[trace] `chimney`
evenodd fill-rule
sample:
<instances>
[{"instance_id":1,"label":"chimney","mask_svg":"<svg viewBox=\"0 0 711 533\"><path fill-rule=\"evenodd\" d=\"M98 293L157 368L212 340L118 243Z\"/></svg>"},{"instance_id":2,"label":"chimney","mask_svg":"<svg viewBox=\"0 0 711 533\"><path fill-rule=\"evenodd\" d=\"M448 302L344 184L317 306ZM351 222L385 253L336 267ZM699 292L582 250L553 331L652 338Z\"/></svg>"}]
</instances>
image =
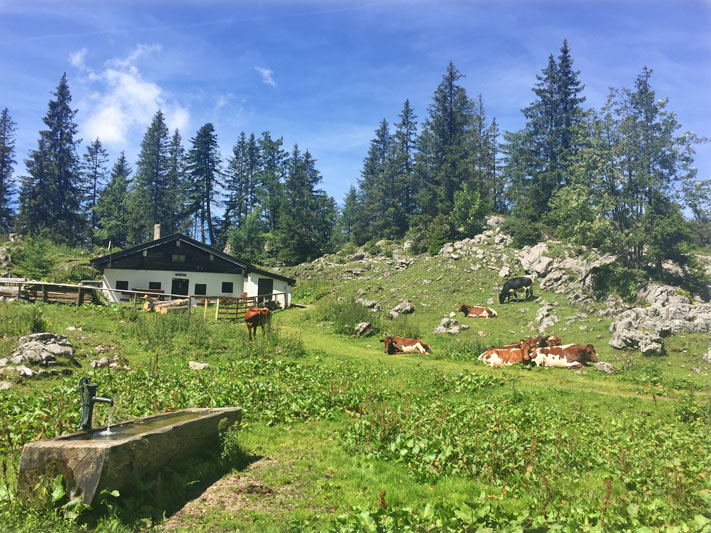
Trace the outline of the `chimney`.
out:
<instances>
[{"instance_id":1,"label":"chimney","mask_svg":"<svg viewBox=\"0 0 711 533\"><path fill-rule=\"evenodd\" d=\"M154 223L154 237L153 235L154 240L156 240L160 239L160 223L156 223L155 225Z\"/></svg>"}]
</instances>

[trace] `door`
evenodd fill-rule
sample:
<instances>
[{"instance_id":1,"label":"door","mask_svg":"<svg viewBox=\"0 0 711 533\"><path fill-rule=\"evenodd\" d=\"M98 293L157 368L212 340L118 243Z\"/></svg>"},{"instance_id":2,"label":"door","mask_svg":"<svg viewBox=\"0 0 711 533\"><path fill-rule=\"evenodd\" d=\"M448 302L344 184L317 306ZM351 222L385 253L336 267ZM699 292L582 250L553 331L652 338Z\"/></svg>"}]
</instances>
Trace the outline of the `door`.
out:
<instances>
[{"instance_id":1,"label":"door","mask_svg":"<svg viewBox=\"0 0 711 533\"><path fill-rule=\"evenodd\" d=\"M184 278L173 278L171 286L171 294L187 296L189 288L189 280Z\"/></svg>"},{"instance_id":2,"label":"door","mask_svg":"<svg viewBox=\"0 0 711 533\"><path fill-rule=\"evenodd\" d=\"M273 291L273 279L269 278L258 278L258 302L260 306L265 302L271 300Z\"/></svg>"}]
</instances>

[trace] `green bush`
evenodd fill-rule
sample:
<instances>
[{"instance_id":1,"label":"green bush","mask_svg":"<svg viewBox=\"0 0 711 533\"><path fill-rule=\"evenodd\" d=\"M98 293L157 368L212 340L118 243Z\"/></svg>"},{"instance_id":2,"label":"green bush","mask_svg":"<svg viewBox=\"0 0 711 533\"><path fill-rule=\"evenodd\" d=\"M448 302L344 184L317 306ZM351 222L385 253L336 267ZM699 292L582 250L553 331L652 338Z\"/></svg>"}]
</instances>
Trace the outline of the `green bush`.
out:
<instances>
[{"instance_id":1,"label":"green bush","mask_svg":"<svg viewBox=\"0 0 711 533\"><path fill-rule=\"evenodd\" d=\"M379 333L382 329L382 320L380 316L372 312L364 306L355 302L354 298L338 301L333 299L318 309L317 314L317 320L329 321L333 323L333 329L335 333L346 335L354 335L354 329L356 325L362 322L369 322L373 327L373 333Z\"/></svg>"},{"instance_id":2,"label":"green bush","mask_svg":"<svg viewBox=\"0 0 711 533\"><path fill-rule=\"evenodd\" d=\"M521 248L527 245L534 245L541 240L542 228L539 223L524 219L515 217L509 217L500 226L503 232L511 235L515 247Z\"/></svg>"}]
</instances>

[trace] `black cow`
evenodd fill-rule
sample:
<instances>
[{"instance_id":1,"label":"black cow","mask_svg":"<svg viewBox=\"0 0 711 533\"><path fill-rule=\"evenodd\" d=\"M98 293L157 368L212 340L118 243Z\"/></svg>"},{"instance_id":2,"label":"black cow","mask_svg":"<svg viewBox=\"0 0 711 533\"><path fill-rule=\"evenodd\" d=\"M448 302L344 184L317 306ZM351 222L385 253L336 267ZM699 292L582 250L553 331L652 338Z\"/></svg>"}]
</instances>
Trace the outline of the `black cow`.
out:
<instances>
[{"instance_id":1,"label":"black cow","mask_svg":"<svg viewBox=\"0 0 711 533\"><path fill-rule=\"evenodd\" d=\"M519 301L518 294L520 291L524 291L526 299L533 296L533 280L529 277L516 277L510 279L505 282L502 290L499 296L499 301L501 305L508 299L510 302L511 296L515 294L517 303Z\"/></svg>"}]
</instances>

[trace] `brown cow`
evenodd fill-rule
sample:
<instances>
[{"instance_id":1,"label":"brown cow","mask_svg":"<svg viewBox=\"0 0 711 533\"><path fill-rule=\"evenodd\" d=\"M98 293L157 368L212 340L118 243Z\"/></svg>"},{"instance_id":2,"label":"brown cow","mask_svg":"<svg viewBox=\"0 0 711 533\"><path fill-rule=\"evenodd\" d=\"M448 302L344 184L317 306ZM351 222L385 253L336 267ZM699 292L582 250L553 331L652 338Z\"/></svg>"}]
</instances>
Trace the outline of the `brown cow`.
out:
<instances>
[{"instance_id":1,"label":"brown cow","mask_svg":"<svg viewBox=\"0 0 711 533\"><path fill-rule=\"evenodd\" d=\"M535 365L550 368L562 368L577 369L582 367L588 362L598 362L593 344L584 345L568 344L568 345L552 346L541 348L537 348L531 355L530 362Z\"/></svg>"},{"instance_id":2,"label":"brown cow","mask_svg":"<svg viewBox=\"0 0 711 533\"><path fill-rule=\"evenodd\" d=\"M496 311L492 309L487 307L473 306L467 306L462 303L457 310L458 311L464 313L465 317L470 318L483 318L496 317L497 315Z\"/></svg>"},{"instance_id":3,"label":"brown cow","mask_svg":"<svg viewBox=\"0 0 711 533\"><path fill-rule=\"evenodd\" d=\"M430 347L421 340L414 338L408 338L387 336L379 341L384 343L384 353L388 354L403 353L431 353Z\"/></svg>"},{"instance_id":4,"label":"brown cow","mask_svg":"<svg viewBox=\"0 0 711 533\"><path fill-rule=\"evenodd\" d=\"M249 307L245 313L245 320L248 329L249 339L252 340L252 333L254 330L254 337L256 340L256 328L261 326L264 337L265 335L265 324L269 324L271 316L271 312L268 308L254 307Z\"/></svg>"},{"instance_id":5,"label":"brown cow","mask_svg":"<svg viewBox=\"0 0 711 533\"><path fill-rule=\"evenodd\" d=\"M479 355L478 359L490 366L497 367L509 366L514 364L521 363L529 359L530 349L530 345L526 342L521 342L520 346L502 347L494 347Z\"/></svg>"}]
</instances>

